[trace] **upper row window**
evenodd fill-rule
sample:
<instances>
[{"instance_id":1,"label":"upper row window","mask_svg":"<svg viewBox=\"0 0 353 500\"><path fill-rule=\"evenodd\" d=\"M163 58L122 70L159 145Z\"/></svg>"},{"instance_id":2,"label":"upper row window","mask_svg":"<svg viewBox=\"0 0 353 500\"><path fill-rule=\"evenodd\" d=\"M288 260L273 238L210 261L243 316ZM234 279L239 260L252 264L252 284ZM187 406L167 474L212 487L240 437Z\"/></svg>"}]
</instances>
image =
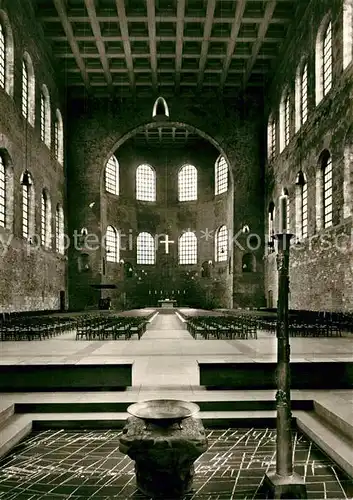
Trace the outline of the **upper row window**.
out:
<instances>
[{"instance_id":1,"label":"upper row window","mask_svg":"<svg viewBox=\"0 0 353 500\"><path fill-rule=\"evenodd\" d=\"M331 21L324 20L318 32L316 44L316 104L320 103L324 96L326 96L332 87L332 66L333 62L332 45L332 25Z\"/></svg>"},{"instance_id":2,"label":"upper row window","mask_svg":"<svg viewBox=\"0 0 353 500\"><path fill-rule=\"evenodd\" d=\"M9 95L13 96L14 66L14 47L12 31L7 15L4 11L0 10L0 88L3 88ZM34 126L35 122L35 77L33 64L29 54L25 51L22 61L22 75L21 106L22 114L29 124ZM41 93L40 112L40 133L41 139L50 149L51 145L51 111L49 91L47 87L43 84ZM62 165L64 160L63 135L63 125L61 113L57 109L54 133L55 133L54 142L55 147L54 152L56 158Z\"/></svg>"},{"instance_id":3,"label":"upper row window","mask_svg":"<svg viewBox=\"0 0 353 500\"><path fill-rule=\"evenodd\" d=\"M319 28L316 39L315 54L315 100L317 106L330 91L333 83L333 25L329 14L323 20ZM281 152L289 144L292 129L291 120L291 96L289 90L285 90L282 95L279 113L279 125L277 130L275 116L271 113L268 123L267 137L268 155L269 162L274 159L276 152L277 132L279 141L279 151ZM300 128L308 120L308 98L309 90L308 85L309 77L308 58L307 56L301 60L297 68L295 86L295 131L297 132ZM353 62L353 0L343 0L343 69Z\"/></svg>"},{"instance_id":4,"label":"upper row window","mask_svg":"<svg viewBox=\"0 0 353 500\"><path fill-rule=\"evenodd\" d=\"M156 201L156 174L154 169L148 164L141 164L136 171L136 199L142 201ZM196 167L190 164L186 164L179 170L178 177L178 197L179 201L188 201L197 200L198 173ZM106 191L115 195L119 195L119 164L115 155L112 155L106 164L105 171L105 187ZM215 167L215 194L217 195L228 191L228 165L224 157L220 156L216 162Z\"/></svg>"},{"instance_id":5,"label":"upper row window","mask_svg":"<svg viewBox=\"0 0 353 500\"><path fill-rule=\"evenodd\" d=\"M136 199L142 201L156 201L156 176L155 171L150 165L144 164L137 167L136 173Z\"/></svg>"},{"instance_id":6,"label":"upper row window","mask_svg":"<svg viewBox=\"0 0 353 500\"><path fill-rule=\"evenodd\" d=\"M344 43L343 52L343 67L344 69L352 62L353 58L353 0L345 0L343 7L343 45Z\"/></svg>"},{"instance_id":7,"label":"upper row window","mask_svg":"<svg viewBox=\"0 0 353 500\"><path fill-rule=\"evenodd\" d=\"M221 155L217 160L215 164L215 195L218 195L228 191L228 164L224 156Z\"/></svg>"},{"instance_id":8,"label":"upper row window","mask_svg":"<svg viewBox=\"0 0 353 500\"><path fill-rule=\"evenodd\" d=\"M2 10L0 10L0 87L4 89L9 95L13 96L14 72L14 46L12 30L6 13Z\"/></svg>"}]
</instances>

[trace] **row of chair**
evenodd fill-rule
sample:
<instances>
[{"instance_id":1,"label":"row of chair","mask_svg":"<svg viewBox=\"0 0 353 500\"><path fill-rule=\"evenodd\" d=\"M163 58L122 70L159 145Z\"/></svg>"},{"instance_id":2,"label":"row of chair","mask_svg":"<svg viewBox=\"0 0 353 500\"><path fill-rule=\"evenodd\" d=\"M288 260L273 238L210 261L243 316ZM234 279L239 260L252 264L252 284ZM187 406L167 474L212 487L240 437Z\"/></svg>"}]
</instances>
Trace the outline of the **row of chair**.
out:
<instances>
[{"instance_id":1,"label":"row of chair","mask_svg":"<svg viewBox=\"0 0 353 500\"><path fill-rule=\"evenodd\" d=\"M228 316L195 316L187 319L187 328L190 334L196 339L200 338L207 339L226 339L230 340L237 339L257 339L257 321L248 316L236 316L232 317Z\"/></svg>"},{"instance_id":2,"label":"row of chair","mask_svg":"<svg viewBox=\"0 0 353 500\"><path fill-rule=\"evenodd\" d=\"M41 340L51 338L71 329L74 328L75 323L73 319L69 317L35 317L31 316L27 318L23 316L18 317L13 317L3 318L0 322L0 337L1 341L34 340Z\"/></svg>"},{"instance_id":3,"label":"row of chair","mask_svg":"<svg viewBox=\"0 0 353 500\"><path fill-rule=\"evenodd\" d=\"M148 316L131 317L127 316L93 316L91 317L81 317L76 320L76 340L84 339L87 340L116 340L120 338L127 340L131 339L133 335L137 335L139 341L146 330L149 318Z\"/></svg>"},{"instance_id":4,"label":"row of chair","mask_svg":"<svg viewBox=\"0 0 353 500\"><path fill-rule=\"evenodd\" d=\"M346 330L345 326L327 317L325 318L311 318L311 321L307 318L300 319L299 317L294 318L289 318L289 337L323 337L342 336L342 332ZM259 329L267 331L275 335L277 327L277 320L275 316L274 318L258 318L258 323Z\"/></svg>"}]
</instances>

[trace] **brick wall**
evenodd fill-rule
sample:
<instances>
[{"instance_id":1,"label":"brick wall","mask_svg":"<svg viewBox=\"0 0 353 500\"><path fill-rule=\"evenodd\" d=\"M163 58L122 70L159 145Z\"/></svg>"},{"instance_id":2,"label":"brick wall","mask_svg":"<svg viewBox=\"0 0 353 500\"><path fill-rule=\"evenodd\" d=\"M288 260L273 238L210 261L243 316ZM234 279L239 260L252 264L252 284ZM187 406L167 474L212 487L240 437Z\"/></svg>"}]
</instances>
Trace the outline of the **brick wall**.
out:
<instances>
[{"instance_id":1,"label":"brick wall","mask_svg":"<svg viewBox=\"0 0 353 500\"><path fill-rule=\"evenodd\" d=\"M47 48L43 41L41 33L36 31L36 24L30 5L19 0L3 0L0 5L0 9L6 13L13 31L14 41L14 89L12 97L4 89L0 89L0 149L6 159L7 165L13 177L13 198L11 202L13 213L13 223L7 228L0 228L1 245L0 274L0 310L7 311L60 309L60 291L66 291L66 259L55 252L55 241L52 250L47 250L28 243L22 236L22 187L20 183L21 176L26 168L30 171L34 182L35 196L35 233L40 236L41 202L41 191L45 188L49 191L53 213L51 234L55 235L55 209L58 202L65 207L65 184L63 167L55 160L53 150L49 150L40 139L40 90L43 83L49 88L51 103L52 133L52 146L54 142L54 121L56 108L64 112ZM22 59L24 50L30 54L34 67L36 82L36 118L34 127L27 124L21 113Z\"/></svg>"},{"instance_id":2,"label":"brick wall","mask_svg":"<svg viewBox=\"0 0 353 500\"><path fill-rule=\"evenodd\" d=\"M352 261L352 218L349 212L352 207L344 209L344 198L347 202L347 192L351 190L352 164L348 181L344 179L344 152L347 145L352 145L353 134L350 133L353 121L353 69L352 64L343 71L342 0L312 0L308 5L301 24L295 24L274 78L266 118L270 112L274 111L278 121L278 111L282 90L289 85L292 105L291 122L291 139L288 145L266 169L267 192L265 207L272 200L278 205L278 199L284 187L289 190L290 210L290 231L296 233L295 214L295 183L298 172L301 168L307 177L308 189L308 237L298 245L293 245L291 250L290 277L290 307L297 309L322 310L351 310L353 306L352 283L353 274ZM316 107L315 100L315 49L316 35L323 18L327 13L331 14L333 35L333 87L326 97ZM316 218L318 200L315 181L320 155L324 149L328 149L332 157L333 173L333 227L325 229L317 229ZM309 116L307 121L297 133L294 132L294 88L296 68L303 56L308 56L309 104ZM277 298L277 277L275 253L267 255L265 262L265 289L267 297L272 290L275 306ZM264 220L267 221L267 209Z\"/></svg>"}]
</instances>

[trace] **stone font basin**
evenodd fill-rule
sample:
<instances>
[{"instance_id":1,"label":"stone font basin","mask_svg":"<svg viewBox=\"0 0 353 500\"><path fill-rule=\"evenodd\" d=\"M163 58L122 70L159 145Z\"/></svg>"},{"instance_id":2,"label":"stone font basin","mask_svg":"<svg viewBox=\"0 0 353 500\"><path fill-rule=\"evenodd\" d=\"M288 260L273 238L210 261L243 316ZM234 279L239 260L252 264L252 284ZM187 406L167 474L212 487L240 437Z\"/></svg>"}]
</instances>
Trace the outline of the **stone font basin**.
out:
<instances>
[{"instance_id":1,"label":"stone font basin","mask_svg":"<svg viewBox=\"0 0 353 500\"><path fill-rule=\"evenodd\" d=\"M194 403L185 401L169 399L158 400L150 400L138 402L131 405L127 408L127 412L131 415L149 421L155 421L156 424L160 420L164 423L170 423L177 422L197 414L200 410L199 406Z\"/></svg>"},{"instance_id":2,"label":"stone font basin","mask_svg":"<svg viewBox=\"0 0 353 500\"><path fill-rule=\"evenodd\" d=\"M144 401L130 405L127 410L130 415L120 437L119 450L135 461L136 483L139 490L149 497L166 500L182 498L192 487L195 460L207 450L207 438L199 414L199 405L186 401L161 399Z\"/></svg>"}]
</instances>

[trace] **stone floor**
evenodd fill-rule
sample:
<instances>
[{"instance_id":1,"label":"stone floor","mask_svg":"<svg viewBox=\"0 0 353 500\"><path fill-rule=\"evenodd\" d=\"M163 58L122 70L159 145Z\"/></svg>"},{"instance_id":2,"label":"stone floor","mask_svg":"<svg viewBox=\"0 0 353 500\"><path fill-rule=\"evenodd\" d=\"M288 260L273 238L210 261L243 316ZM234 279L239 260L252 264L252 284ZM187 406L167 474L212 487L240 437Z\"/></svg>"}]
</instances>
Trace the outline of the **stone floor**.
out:
<instances>
[{"instance_id":1,"label":"stone floor","mask_svg":"<svg viewBox=\"0 0 353 500\"><path fill-rule=\"evenodd\" d=\"M141 340L93 341L75 340L75 332L69 332L59 337L44 341L0 342L0 364L36 364L95 363L99 364L116 363L119 359L134 360L132 377L133 385L143 388L158 386L194 386L199 384L197 360L259 361L276 361L276 339L265 332L259 332L258 340L196 340L185 330L185 325L177 315L169 314L158 314L149 325ZM352 359L353 350L351 338L291 338L291 361L316 361L339 361Z\"/></svg>"},{"instance_id":2,"label":"stone floor","mask_svg":"<svg viewBox=\"0 0 353 500\"><path fill-rule=\"evenodd\" d=\"M189 335L181 318L172 314L158 314L149 325L141 340L119 341L76 341L74 331L53 339L44 341L0 342L0 364L95 363L99 364L114 363L121 359L134 360L133 375L133 387L119 394L120 401L160 398L186 399L196 401L204 399L205 392L200 388L197 360L264 361L276 361L276 339L265 332L260 332L258 340L195 340ZM0 463L0 500L6 500L113 499L143 498L136 492L132 462L118 452L118 430L73 433L53 430L33 434ZM265 498L259 487L264 472L273 462L275 437L273 429L224 429L209 431L210 450L197 461L197 476L193 493L187 496L187 500L220 500ZM298 433L295 439L295 459L298 472L306 476L308 487L308 498L353 498L353 486L340 476L339 472L315 446ZM324 361L352 360L353 350L351 338L292 338L291 343L291 360ZM1 394L2 402L25 402L116 401L116 393L102 392ZM292 396L303 399L324 398L347 413L352 406L353 391L292 391ZM207 393L208 400L249 399L261 400L275 397L275 391L213 391Z\"/></svg>"},{"instance_id":3,"label":"stone floor","mask_svg":"<svg viewBox=\"0 0 353 500\"><path fill-rule=\"evenodd\" d=\"M126 456L121 454L118 449L120 432L115 430L78 432L60 430L52 431L35 432L27 439L13 449L12 453L0 462L0 498L8 500L49 500L62 499L79 500L140 499L147 498L137 492L132 461ZM265 472L275 464L275 431L270 429L240 428L242 429L220 429L207 431L209 449L195 463L195 477L192 491L185 496L185 500L226 500L267 498L261 487L261 482ZM349 498L353 495L353 486L325 456L309 441L301 433L293 433L294 446L295 470L306 479L308 499Z\"/></svg>"}]
</instances>

